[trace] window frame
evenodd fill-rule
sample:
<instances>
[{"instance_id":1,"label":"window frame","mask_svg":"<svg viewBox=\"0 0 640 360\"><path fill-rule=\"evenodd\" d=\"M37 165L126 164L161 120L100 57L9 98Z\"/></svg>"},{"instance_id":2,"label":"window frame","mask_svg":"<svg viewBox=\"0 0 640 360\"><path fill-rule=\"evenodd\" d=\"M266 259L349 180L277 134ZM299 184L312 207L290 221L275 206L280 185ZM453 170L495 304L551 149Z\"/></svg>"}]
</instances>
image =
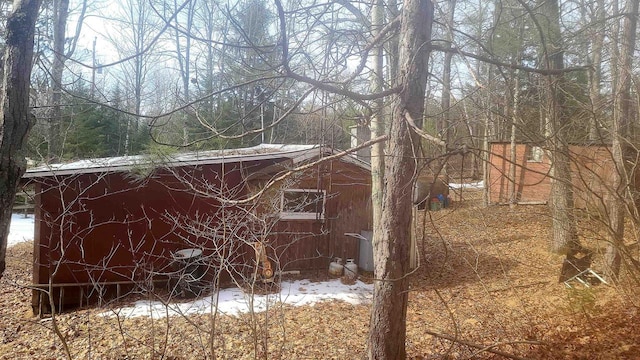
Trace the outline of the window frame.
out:
<instances>
[{"instance_id":1,"label":"window frame","mask_svg":"<svg viewBox=\"0 0 640 360\"><path fill-rule=\"evenodd\" d=\"M527 162L538 163L539 163L543 162L544 156L544 149L540 146L529 146L529 148L527 154Z\"/></svg>"},{"instance_id":2,"label":"window frame","mask_svg":"<svg viewBox=\"0 0 640 360\"><path fill-rule=\"evenodd\" d=\"M320 189L298 188L294 188L290 189L285 189L281 191L281 196L280 219L287 220L325 220L325 210L327 194L326 195L326 190ZM320 207L321 212L313 211L315 212L303 211L285 211L285 198L286 194L290 194L293 193L313 193L322 194L322 203ZM304 204L300 204L302 208Z\"/></svg>"}]
</instances>

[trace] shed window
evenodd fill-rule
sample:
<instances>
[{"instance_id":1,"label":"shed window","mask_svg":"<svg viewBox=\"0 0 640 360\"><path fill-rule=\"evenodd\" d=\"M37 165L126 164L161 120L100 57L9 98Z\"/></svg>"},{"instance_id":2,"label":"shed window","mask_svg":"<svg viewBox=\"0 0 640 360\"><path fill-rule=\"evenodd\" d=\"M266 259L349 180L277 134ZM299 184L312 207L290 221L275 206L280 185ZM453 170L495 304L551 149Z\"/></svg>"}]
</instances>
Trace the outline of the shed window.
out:
<instances>
[{"instance_id":1,"label":"shed window","mask_svg":"<svg viewBox=\"0 0 640 360\"><path fill-rule=\"evenodd\" d=\"M325 190L311 189L287 189L282 192L282 204L281 219L303 220L305 219L316 220L324 220L324 213L326 194Z\"/></svg>"},{"instance_id":2,"label":"shed window","mask_svg":"<svg viewBox=\"0 0 640 360\"><path fill-rule=\"evenodd\" d=\"M537 146L531 146L528 153L527 160L529 162L542 162L543 154L543 150L541 147Z\"/></svg>"}]
</instances>

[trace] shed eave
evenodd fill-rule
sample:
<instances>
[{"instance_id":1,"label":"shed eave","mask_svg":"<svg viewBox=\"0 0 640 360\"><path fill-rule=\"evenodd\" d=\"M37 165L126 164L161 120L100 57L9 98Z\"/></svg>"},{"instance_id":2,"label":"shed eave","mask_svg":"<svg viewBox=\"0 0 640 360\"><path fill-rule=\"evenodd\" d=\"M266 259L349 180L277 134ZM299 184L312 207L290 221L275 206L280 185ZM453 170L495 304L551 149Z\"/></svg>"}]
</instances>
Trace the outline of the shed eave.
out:
<instances>
[{"instance_id":1,"label":"shed eave","mask_svg":"<svg viewBox=\"0 0 640 360\"><path fill-rule=\"evenodd\" d=\"M300 164L322 155L339 153L330 148L318 145L272 145L268 144L257 147L241 149L235 151L254 151L262 149L274 150L267 152L248 154L226 154L223 150L219 156L206 156L206 152L183 154L176 155L174 159L159 163L156 167L161 168L168 168L186 166L193 166L250 161L255 161L280 158L293 160L294 164ZM108 158L78 161L66 164L54 164L41 166L36 168L28 169L22 177L28 179L96 173L129 172L137 166L144 166L153 165L153 159L145 156L132 156L128 157ZM350 155L346 155L340 159L370 171L370 166L364 162Z\"/></svg>"}]
</instances>

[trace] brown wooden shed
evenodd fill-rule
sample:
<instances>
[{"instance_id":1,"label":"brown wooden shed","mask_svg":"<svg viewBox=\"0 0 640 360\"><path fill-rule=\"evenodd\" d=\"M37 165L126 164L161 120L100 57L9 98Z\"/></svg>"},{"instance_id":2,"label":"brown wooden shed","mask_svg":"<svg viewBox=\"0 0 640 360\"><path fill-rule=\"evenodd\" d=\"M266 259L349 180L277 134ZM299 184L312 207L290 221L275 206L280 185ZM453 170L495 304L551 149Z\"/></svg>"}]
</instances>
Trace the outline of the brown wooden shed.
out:
<instances>
[{"instance_id":1,"label":"brown wooden shed","mask_svg":"<svg viewBox=\"0 0 640 360\"><path fill-rule=\"evenodd\" d=\"M258 265L255 244L262 244L275 271L326 269L333 256L358 258L358 240L345 235L371 229L370 166L348 155L315 163L336 153L331 148L306 145L262 145L250 148L169 155L165 157L134 156L88 160L28 169L23 179L35 187L35 226L33 282L35 287L32 304L35 312L49 307L42 290L52 291L55 306L59 308L81 305L88 302L106 301L133 291L145 291L170 281L176 270L177 251L186 249L197 256L196 263L200 283L211 284L230 280L239 281L256 273Z\"/></svg>"},{"instance_id":2,"label":"brown wooden shed","mask_svg":"<svg viewBox=\"0 0 640 360\"><path fill-rule=\"evenodd\" d=\"M516 163L511 162L511 146L509 142L492 142L490 146L490 152L487 185L489 193L489 203L494 204L506 204L510 202L511 189L516 188L516 202L522 204L547 204L551 193L550 159L542 147L532 144L516 143ZM583 208L602 209L603 202L611 188L611 177L615 169L609 145L569 145L575 203L575 208ZM510 167L515 165L515 179L510 178Z\"/></svg>"}]
</instances>

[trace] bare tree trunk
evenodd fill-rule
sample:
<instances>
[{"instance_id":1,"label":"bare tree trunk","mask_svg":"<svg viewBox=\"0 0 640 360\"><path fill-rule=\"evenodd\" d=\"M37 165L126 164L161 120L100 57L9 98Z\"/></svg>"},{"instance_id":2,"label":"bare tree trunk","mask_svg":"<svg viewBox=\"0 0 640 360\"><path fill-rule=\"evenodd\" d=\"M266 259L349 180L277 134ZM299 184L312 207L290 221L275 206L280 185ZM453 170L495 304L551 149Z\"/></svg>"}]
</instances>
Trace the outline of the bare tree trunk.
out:
<instances>
[{"instance_id":1,"label":"bare tree trunk","mask_svg":"<svg viewBox=\"0 0 640 360\"><path fill-rule=\"evenodd\" d=\"M13 10L7 19L6 32L6 39L3 60L2 90L0 94L0 116L2 116L0 131L0 217L0 279L5 269L6 263L7 236L8 236L13 204L17 187L26 168L24 146L29 132L34 123L34 117L29 112L29 100L30 78L32 66L35 24L40 5L40 0L16 0L14 4Z\"/></svg>"},{"instance_id":2,"label":"bare tree trunk","mask_svg":"<svg viewBox=\"0 0 640 360\"><path fill-rule=\"evenodd\" d=\"M517 195L516 174L516 166L517 162L516 155L516 139L517 123L519 115L518 105L519 99L519 87L518 72L516 69L514 79L513 100L510 141L510 156L509 173L510 195L509 204L510 208L514 208L518 201Z\"/></svg>"},{"instance_id":3,"label":"bare tree trunk","mask_svg":"<svg viewBox=\"0 0 640 360\"><path fill-rule=\"evenodd\" d=\"M65 60L65 47L66 27L69 10L69 0L56 0L53 5L54 17L54 34L53 32L54 42L53 47L54 53L51 71L52 85L52 105L50 113L47 120L48 124L48 152L47 156L48 160L54 162L60 158L62 154L62 150L60 128L62 116L61 105L62 83Z\"/></svg>"},{"instance_id":4,"label":"bare tree trunk","mask_svg":"<svg viewBox=\"0 0 640 360\"><path fill-rule=\"evenodd\" d=\"M483 169L483 206L486 207L490 205L490 191L489 176L490 166L489 166L491 146L490 142L489 127L490 118L489 111L487 111L486 114L484 132L482 159Z\"/></svg>"},{"instance_id":5,"label":"bare tree trunk","mask_svg":"<svg viewBox=\"0 0 640 360\"><path fill-rule=\"evenodd\" d=\"M598 30L595 31L592 46L592 56L590 59L592 69L589 73L589 95L592 108L592 117L589 126L589 140L594 141L601 139L599 132L599 119L601 112L602 102L600 92L600 86L602 74L602 53L605 33L604 29L605 23L605 6L603 0L597 0L596 13L596 21L598 24Z\"/></svg>"},{"instance_id":6,"label":"bare tree trunk","mask_svg":"<svg viewBox=\"0 0 640 360\"><path fill-rule=\"evenodd\" d=\"M433 19L433 6L430 0L409 0L404 2L400 32L399 75L403 90L399 94L398 102L393 112L385 161L385 180L380 221L374 224L374 237L373 241L375 282L368 346L368 359L406 359L405 341L406 337L406 315L408 295L408 283L405 277L409 269L410 226L412 217L412 193L416 168L414 158L419 150L419 139L411 131L406 119L407 113L419 122L416 126L421 126L424 109L424 97L427 77L428 47L431 36L431 26Z\"/></svg>"},{"instance_id":7,"label":"bare tree trunk","mask_svg":"<svg viewBox=\"0 0 640 360\"><path fill-rule=\"evenodd\" d=\"M491 142L494 138L491 130L493 125L492 114L490 107L490 102L491 90L493 85L490 80L488 83L488 91L486 93L486 104L484 114L485 114L484 125L484 133L482 158L483 170L483 206L489 206L491 202L490 193L489 175L490 169L489 161L490 161ZM487 74L490 74L492 66L487 63ZM488 76L488 80L492 77Z\"/></svg>"},{"instance_id":8,"label":"bare tree trunk","mask_svg":"<svg viewBox=\"0 0 640 360\"><path fill-rule=\"evenodd\" d=\"M191 63L191 43L192 39L190 35L193 27L195 12L195 6L196 2L191 2L186 9L186 24L184 25L176 23L175 34L176 57L178 61L180 74L182 82L184 99L181 99L184 104L188 104L191 98L190 93L191 71L190 67ZM183 118L182 145L186 147L189 143L189 114L185 112L182 116ZM181 33L185 33L184 38L185 44L182 48L181 37ZM176 10L179 8L179 4L175 0L173 5Z\"/></svg>"},{"instance_id":9,"label":"bare tree trunk","mask_svg":"<svg viewBox=\"0 0 640 360\"><path fill-rule=\"evenodd\" d=\"M575 223L573 187L571 173L569 146L567 140L567 126L568 118L565 107L565 97L562 87L564 79L562 75L547 75L545 79L547 98L546 102L547 106L546 113L544 113L546 134L551 157L551 192L549 204L552 218L552 224L553 238L550 244L550 251L570 256L575 255L580 249ZM559 10L558 0L547 0L540 3L540 15L537 23L541 26L541 39L543 43L543 61L547 69L559 70L564 68L564 51L560 27Z\"/></svg>"},{"instance_id":10,"label":"bare tree trunk","mask_svg":"<svg viewBox=\"0 0 640 360\"><path fill-rule=\"evenodd\" d=\"M552 142L552 178L550 202L550 207L552 219L552 228L553 236L550 248L551 251L559 254L574 255L579 251L580 247L575 223L573 187L571 181L570 157L568 153L568 146L561 141L555 140Z\"/></svg>"},{"instance_id":11,"label":"bare tree trunk","mask_svg":"<svg viewBox=\"0 0 640 360\"><path fill-rule=\"evenodd\" d=\"M519 197L517 193L516 174L517 161L516 156L516 149L517 127L518 123L520 123L520 112L519 108L520 96L520 91L519 70L516 69L515 71L511 71L513 82L513 93L512 116L511 124L510 147L510 170L509 174L511 187L510 192L510 199L509 203L511 208L515 207L519 200ZM519 37L520 41L514 57L514 63L520 66L522 55L522 51L525 25L522 21L519 27Z\"/></svg>"},{"instance_id":12,"label":"bare tree trunk","mask_svg":"<svg viewBox=\"0 0 640 360\"><path fill-rule=\"evenodd\" d=\"M53 58L51 68L51 102L52 106L47 116L47 129L48 145L46 157L49 162L55 162L62 158L65 148L65 134L61 131L63 115L62 108L63 77L66 59L72 56L75 51L85 17L87 5L87 0L83 0L77 19L75 32L70 38L67 32L67 25L69 14L69 0L55 0L53 3ZM95 45L96 41L94 38L93 47L93 64L91 84L91 97L94 98L95 88ZM70 43L67 42L71 39Z\"/></svg>"},{"instance_id":13,"label":"bare tree trunk","mask_svg":"<svg viewBox=\"0 0 640 360\"><path fill-rule=\"evenodd\" d=\"M471 157L471 180L478 180L480 172L479 169L479 164L477 150L479 149L478 142L476 139L477 134L479 133L478 128L480 123L476 122L472 124L470 120L471 117L467 109L467 102L462 102L463 109L464 113L464 117L465 127L467 131L467 135L470 143L470 148L476 150L469 153Z\"/></svg>"},{"instance_id":14,"label":"bare tree trunk","mask_svg":"<svg viewBox=\"0 0 640 360\"><path fill-rule=\"evenodd\" d=\"M453 55L453 51L446 51L444 55L442 83L443 81L443 89L441 99L442 115L440 125L438 128L438 134L445 142L448 147L451 142L451 67ZM454 15L456 0L450 0L448 3L448 9L446 29L446 49L451 49L453 38L453 29ZM449 183L450 170L448 164L448 157L443 157L444 161L441 172L444 177L445 182ZM444 152L448 151L446 146L441 149Z\"/></svg>"},{"instance_id":15,"label":"bare tree trunk","mask_svg":"<svg viewBox=\"0 0 640 360\"><path fill-rule=\"evenodd\" d=\"M620 247L623 246L624 234L625 202L630 184L630 174L631 170L626 160L630 151L629 144L630 126L632 122L632 108L631 83L633 56L635 49L636 31L639 0L628 0L624 14L623 35L621 41L618 63L617 86L615 90L614 106L612 150L616 171L613 172L613 193L610 198L608 213L609 213L610 241L607 247L605 258L607 266L607 278L616 279L620 271L621 261Z\"/></svg>"},{"instance_id":16,"label":"bare tree trunk","mask_svg":"<svg viewBox=\"0 0 640 360\"><path fill-rule=\"evenodd\" d=\"M372 198L373 224L378 223L381 217L384 176L384 145L381 141L372 146L371 151ZM373 65L372 92L378 92L382 91L383 85L383 48L381 43L375 50L373 58ZM384 117L384 103L382 98L375 101L375 113L371 120L371 137L376 138L385 134ZM382 29L384 20L384 4L383 0L376 0L372 14L372 22L373 30L378 32Z\"/></svg>"},{"instance_id":17,"label":"bare tree trunk","mask_svg":"<svg viewBox=\"0 0 640 360\"><path fill-rule=\"evenodd\" d=\"M398 72L398 54L399 42L397 34L391 38L387 43L385 56L387 60L387 72L388 82L391 84L397 84L398 80L397 78ZM386 17L389 22L395 19L399 16L400 12L398 4L398 0L387 0L382 2L383 8L386 8ZM388 105L389 109L393 105ZM384 12L381 16L384 16ZM384 21L383 17L382 21Z\"/></svg>"}]
</instances>

